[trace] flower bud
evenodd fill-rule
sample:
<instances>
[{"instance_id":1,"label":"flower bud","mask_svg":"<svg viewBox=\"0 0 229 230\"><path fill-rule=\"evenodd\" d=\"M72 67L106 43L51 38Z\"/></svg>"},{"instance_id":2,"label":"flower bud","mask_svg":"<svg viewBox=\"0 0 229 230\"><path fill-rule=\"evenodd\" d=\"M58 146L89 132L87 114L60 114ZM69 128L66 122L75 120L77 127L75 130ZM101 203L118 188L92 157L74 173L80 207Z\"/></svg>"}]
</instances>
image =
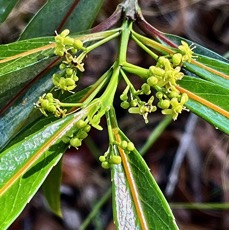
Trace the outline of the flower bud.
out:
<instances>
[{"instance_id":1,"label":"flower bud","mask_svg":"<svg viewBox=\"0 0 229 230\"><path fill-rule=\"evenodd\" d=\"M66 37L68 34L69 36L70 30L68 29L66 29L62 31L60 35L62 37Z\"/></svg>"},{"instance_id":2,"label":"flower bud","mask_svg":"<svg viewBox=\"0 0 229 230\"><path fill-rule=\"evenodd\" d=\"M73 138L71 138L70 141L70 145L76 148L80 146L81 146L82 142L79 138L75 137Z\"/></svg>"},{"instance_id":3,"label":"flower bud","mask_svg":"<svg viewBox=\"0 0 229 230\"><path fill-rule=\"evenodd\" d=\"M109 159L109 163L112 164L120 164L121 162L122 161L120 156L114 155L110 157L112 158Z\"/></svg>"},{"instance_id":4,"label":"flower bud","mask_svg":"<svg viewBox=\"0 0 229 230\"><path fill-rule=\"evenodd\" d=\"M172 57L172 62L174 66L177 66L181 64L182 60L182 54L178 53L175 53Z\"/></svg>"},{"instance_id":5,"label":"flower bud","mask_svg":"<svg viewBox=\"0 0 229 230\"><path fill-rule=\"evenodd\" d=\"M123 142L122 140L120 146L122 149L126 149L128 144L127 141L123 140Z\"/></svg>"},{"instance_id":6,"label":"flower bud","mask_svg":"<svg viewBox=\"0 0 229 230\"><path fill-rule=\"evenodd\" d=\"M124 109L128 109L130 106L129 102L125 101L124 101L119 105Z\"/></svg>"},{"instance_id":7,"label":"flower bud","mask_svg":"<svg viewBox=\"0 0 229 230\"><path fill-rule=\"evenodd\" d=\"M148 85L153 87L154 86L158 83L158 79L156 77L152 76L148 78L147 81Z\"/></svg>"},{"instance_id":8,"label":"flower bud","mask_svg":"<svg viewBox=\"0 0 229 230\"><path fill-rule=\"evenodd\" d=\"M106 157L103 155L99 157L99 161L101 162L105 162L106 161Z\"/></svg>"},{"instance_id":9,"label":"flower bud","mask_svg":"<svg viewBox=\"0 0 229 230\"><path fill-rule=\"evenodd\" d=\"M81 40L77 39L75 39L73 45L76 49L82 49L83 47L83 42Z\"/></svg>"},{"instance_id":10,"label":"flower bud","mask_svg":"<svg viewBox=\"0 0 229 230\"><path fill-rule=\"evenodd\" d=\"M128 152L129 151L133 151L135 148L134 144L132 142L128 142L127 147Z\"/></svg>"},{"instance_id":11,"label":"flower bud","mask_svg":"<svg viewBox=\"0 0 229 230\"><path fill-rule=\"evenodd\" d=\"M101 166L105 169L109 169L110 168L110 164L106 161L104 162L102 162Z\"/></svg>"}]
</instances>

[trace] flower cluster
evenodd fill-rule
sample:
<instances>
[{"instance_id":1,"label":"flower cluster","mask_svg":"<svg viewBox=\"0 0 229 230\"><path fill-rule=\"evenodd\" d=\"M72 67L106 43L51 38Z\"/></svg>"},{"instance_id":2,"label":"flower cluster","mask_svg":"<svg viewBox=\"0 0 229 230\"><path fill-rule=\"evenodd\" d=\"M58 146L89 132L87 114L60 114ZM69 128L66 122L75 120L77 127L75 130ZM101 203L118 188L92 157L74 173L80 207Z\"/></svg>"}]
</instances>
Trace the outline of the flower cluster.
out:
<instances>
[{"instance_id":1,"label":"flower cluster","mask_svg":"<svg viewBox=\"0 0 229 230\"><path fill-rule=\"evenodd\" d=\"M126 87L126 88L120 96L121 101L122 99L121 107L125 109L128 109L129 112L134 114L138 114L142 115L146 122L147 123L148 122L148 118L147 118L149 113L156 111L157 107L154 105L153 104L154 100L154 96L151 96L147 102L141 100L139 96L140 95L149 95L151 92L150 87L148 84L144 83L141 88L142 89L137 91L132 88L131 90L129 86Z\"/></svg>"},{"instance_id":2,"label":"flower cluster","mask_svg":"<svg viewBox=\"0 0 229 230\"><path fill-rule=\"evenodd\" d=\"M66 135L62 138L62 141L67 144L69 144L69 148L71 146L77 148L81 146L83 139L85 139L88 135L89 130L90 132L91 127L88 123L88 121L82 119L80 120L74 124L72 128L68 131L67 131Z\"/></svg>"},{"instance_id":3,"label":"flower cluster","mask_svg":"<svg viewBox=\"0 0 229 230\"><path fill-rule=\"evenodd\" d=\"M128 154L135 149L134 144L132 142L128 142L124 140L119 143L115 143L111 146L109 148L104 154L105 155L100 156L99 159L101 163L101 166L105 169L109 169L111 165L118 164L122 163L120 162L122 161L120 156L116 155L115 154L114 148L120 147L121 148Z\"/></svg>"},{"instance_id":4,"label":"flower cluster","mask_svg":"<svg viewBox=\"0 0 229 230\"><path fill-rule=\"evenodd\" d=\"M128 85L119 98L122 100L121 107L125 109L129 109L129 113L136 113L142 115L146 122L148 122L147 118L148 114L157 110L157 107L161 109L163 114L172 115L172 117L175 121L177 118L179 113L181 113L183 109L185 109L184 105L188 100L188 95L185 93L181 94L179 90L176 88L177 84L177 81L182 79L184 75L181 71L181 68L184 62L190 62L192 57L193 52L186 42L182 41L182 45L178 46L177 52L171 55L161 56L159 57L155 66L150 66L148 72L147 82L142 85L140 90L134 90L132 84L131 87L127 81L127 85ZM157 91L156 96L158 101L157 106L153 104L155 98L152 95L147 102L140 100L139 95L145 94L146 95L151 95L151 88L153 88ZM130 97L127 95L130 94Z\"/></svg>"},{"instance_id":5,"label":"flower cluster","mask_svg":"<svg viewBox=\"0 0 229 230\"><path fill-rule=\"evenodd\" d=\"M61 34L57 34L55 37L56 45L54 52L57 56L64 57L64 60L62 62L59 67L60 71L54 74L53 75L52 79L54 84L56 88L62 90L62 92L67 91L71 91L75 89L76 88L76 84L79 79L77 75L78 70L82 72L84 71L84 65L82 62L81 58L75 56L76 53L81 50L85 50L85 48L82 41L78 39L68 36L69 34L69 30L65 29Z\"/></svg>"},{"instance_id":6,"label":"flower cluster","mask_svg":"<svg viewBox=\"0 0 229 230\"><path fill-rule=\"evenodd\" d=\"M57 99L54 98L52 93L48 93L43 95L42 95L37 102L36 104L35 102L35 107L40 109L39 110L46 116L47 116L47 112L52 113L57 117L64 117L67 111L66 109L61 109L61 102Z\"/></svg>"}]
</instances>

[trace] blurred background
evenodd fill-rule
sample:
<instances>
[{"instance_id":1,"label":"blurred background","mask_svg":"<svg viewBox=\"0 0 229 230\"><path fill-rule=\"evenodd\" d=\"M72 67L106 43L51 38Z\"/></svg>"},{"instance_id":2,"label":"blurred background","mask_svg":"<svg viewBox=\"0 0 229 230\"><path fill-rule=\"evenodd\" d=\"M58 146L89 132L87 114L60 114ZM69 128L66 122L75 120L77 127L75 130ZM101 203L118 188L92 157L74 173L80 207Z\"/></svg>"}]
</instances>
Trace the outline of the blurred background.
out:
<instances>
[{"instance_id":1,"label":"blurred background","mask_svg":"<svg viewBox=\"0 0 229 230\"><path fill-rule=\"evenodd\" d=\"M216 129L203 120L188 112L184 112L177 121L171 123L155 143L145 151L144 157L153 175L170 203L180 229L196 230L219 229L225 230L229 229L229 137ZM79 150L71 149L64 155L62 168L63 174L61 190L61 199L63 218L56 217L49 209L41 191L39 191L20 216L10 228L10 230L65 230L86 229L99 230L105 229L110 230L115 229L113 222L110 189L111 183L109 170L102 169L98 160L98 156L103 154L108 146L107 133L105 128L103 131L92 130L89 137L85 141L84 145ZM161 31L178 35L189 39L225 56L229 50L229 0L140 0L140 4L144 16L148 22ZM46 1L42 0L21 0L17 6L4 23L0 25L0 44L16 41L27 23ZM163 118L160 113L151 114L147 126L141 116L131 115L120 109L118 96L116 106L120 127L140 151L149 136ZM116 54L117 42L109 42L93 52L87 57L85 75L81 84L85 86L93 82L112 64ZM141 66L149 66L151 60L131 41L128 52L128 61ZM102 21L111 15L120 1L115 0L111 1L106 0L95 25ZM95 216L88 225L85 221L93 209ZM102 203L100 207L94 209L98 202ZM124 87L121 83L120 94ZM136 85L142 84L136 80ZM203 204L198 206L194 203Z\"/></svg>"}]
</instances>

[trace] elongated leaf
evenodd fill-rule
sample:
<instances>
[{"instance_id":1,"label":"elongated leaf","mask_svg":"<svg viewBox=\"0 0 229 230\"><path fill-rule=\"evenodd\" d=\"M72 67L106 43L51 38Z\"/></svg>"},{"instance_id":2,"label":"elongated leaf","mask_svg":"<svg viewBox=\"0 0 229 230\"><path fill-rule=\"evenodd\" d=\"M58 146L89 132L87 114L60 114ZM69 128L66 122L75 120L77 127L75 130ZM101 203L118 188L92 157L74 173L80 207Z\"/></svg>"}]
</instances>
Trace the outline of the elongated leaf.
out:
<instances>
[{"instance_id":1,"label":"elongated leaf","mask_svg":"<svg viewBox=\"0 0 229 230\"><path fill-rule=\"evenodd\" d=\"M217 128L218 128L229 135L229 120L228 116L223 115L228 114L229 110L229 88L225 88L218 85L214 83L203 80L198 78L185 76L179 83L180 86L185 89L213 104L216 105L225 111L224 114L218 112L207 106L207 104L200 103L194 99L189 99L186 105L191 111L202 117L212 124Z\"/></svg>"},{"instance_id":2,"label":"elongated leaf","mask_svg":"<svg viewBox=\"0 0 229 230\"><path fill-rule=\"evenodd\" d=\"M54 57L52 47L49 43L45 50L43 46L47 45L47 38L44 42L44 39L34 39L30 41L17 42L6 45L0 46L0 50L1 56L0 58L5 58L2 60L0 60L0 95L4 93L10 89L16 87L16 86L26 82L31 79L42 70L50 63L55 59L49 57Z\"/></svg>"},{"instance_id":3,"label":"elongated leaf","mask_svg":"<svg viewBox=\"0 0 229 230\"><path fill-rule=\"evenodd\" d=\"M229 111L229 88L225 88L218 85L217 84L193 77L185 76L180 82L179 80L179 85L197 95L218 106L227 111Z\"/></svg>"},{"instance_id":4,"label":"elongated leaf","mask_svg":"<svg viewBox=\"0 0 229 230\"><path fill-rule=\"evenodd\" d=\"M61 217L62 215L61 209L60 194L60 187L61 183L62 173L61 169L62 161L59 161L53 168L44 182L42 186L43 193L45 196L50 208L52 212Z\"/></svg>"},{"instance_id":5,"label":"elongated leaf","mask_svg":"<svg viewBox=\"0 0 229 230\"><path fill-rule=\"evenodd\" d=\"M214 126L215 128L220 130L229 135L229 119L226 117L218 113L204 105L198 102L191 99L190 98L186 104L185 104L188 109L204 119Z\"/></svg>"},{"instance_id":6,"label":"elongated leaf","mask_svg":"<svg viewBox=\"0 0 229 230\"><path fill-rule=\"evenodd\" d=\"M198 55L196 59L198 61L207 66L217 70L228 75L229 75L229 62L227 61L223 61L211 58L206 56L200 55Z\"/></svg>"},{"instance_id":7,"label":"elongated leaf","mask_svg":"<svg viewBox=\"0 0 229 230\"><path fill-rule=\"evenodd\" d=\"M117 229L131 229L135 230L140 229L170 229L168 230L178 229L175 220L168 204L160 189L151 174L147 165L138 151L134 148L129 149L127 148L124 149L119 146L113 146L112 152L116 155L121 156L122 161L121 164L112 166L112 183L114 218ZM118 127L114 108L111 108L107 114L108 130L110 130L110 136L113 135L113 139L119 143L123 141L130 142L126 136Z\"/></svg>"},{"instance_id":8,"label":"elongated leaf","mask_svg":"<svg viewBox=\"0 0 229 230\"><path fill-rule=\"evenodd\" d=\"M199 77L200 77L209 81L216 83L221 86L225 88L229 88L229 79L224 78L219 76L219 75L213 73L201 67L190 63L186 63L185 66L185 68ZM229 65L229 64L224 64L225 71L228 71ZM216 60L214 61L215 65L217 65L218 61ZM211 63L211 60L209 60L209 63Z\"/></svg>"},{"instance_id":9,"label":"elongated leaf","mask_svg":"<svg viewBox=\"0 0 229 230\"><path fill-rule=\"evenodd\" d=\"M213 51L210 50L200 45L189 40L175 35L169 34L164 34L164 35L176 44L179 45L181 44L181 41L185 41L190 45L192 45L192 47L195 47L194 51L196 54L200 54L209 57L226 62L228 62L228 60L222 56ZM164 43L162 40L161 43Z\"/></svg>"},{"instance_id":10,"label":"elongated leaf","mask_svg":"<svg viewBox=\"0 0 229 230\"><path fill-rule=\"evenodd\" d=\"M171 211L160 189L151 174L148 167L138 151L136 149L129 154L118 151L115 154L121 155L123 164L120 166L114 166L112 171L113 187L113 196L115 209L115 213L116 224L118 229L170 229L168 230L178 229ZM120 141L121 140L129 141L122 132Z\"/></svg>"},{"instance_id":11,"label":"elongated leaf","mask_svg":"<svg viewBox=\"0 0 229 230\"><path fill-rule=\"evenodd\" d=\"M7 17L15 6L19 1L20 0L1 0L0 3L0 23L4 22Z\"/></svg>"},{"instance_id":12,"label":"elongated leaf","mask_svg":"<svg viewBox=\"0 0 229 230\"><path fill-rule=\"evenodd\" d=\"M35 37L40 36L54 35L54 31L59 29L63 30L64 28L68 28L73 32L77 32L81 31L86 30L91 27L91 26L94 21L103 2L103 0L96 0L92 1L84 0L79 1L77 0L65 0L61 1L57 0L49 0L44 6L34 17L28 25L22 34L20 39L26 39Z\"/></svg>"},{"instance_id":13,"label":"elongated leaf","mask_svg":"<svg viewBox=\"0 0 229 230\"><path fill-rule=\"evenodd\" d=\"M28 125L28 121L27 119L28 117L31 113L34 108L34 103L38 101L39 96L46 92L53 86L51 78L51 74L56 70L54 69L50 73L43 78L41 79L26 92L23 96L19 98L12 108L9 109L5 112L3 117L1 117L0 122L0 149L2 149L7 142L25 125L25 121ZM35 118L34 116L31 118Z\"/></svg>"},{"instance_id":14,"label":"elongated leaf","mask_svg":"<svg viewBox=\"0 0 229 230\"><path fill-rule=\"evenodd\" d=\"M66 117L48 125L41 130L35 133L24 140L11 147L0 154L0 208L1 206L0 225L0 229L6 229L19 214L38 189L52 168L59 160L66 146L61 143L63 142L58 143L59 140L73 125L77 121L88 112L89 107L75 114Z\"/></svg>"}]
</instances>

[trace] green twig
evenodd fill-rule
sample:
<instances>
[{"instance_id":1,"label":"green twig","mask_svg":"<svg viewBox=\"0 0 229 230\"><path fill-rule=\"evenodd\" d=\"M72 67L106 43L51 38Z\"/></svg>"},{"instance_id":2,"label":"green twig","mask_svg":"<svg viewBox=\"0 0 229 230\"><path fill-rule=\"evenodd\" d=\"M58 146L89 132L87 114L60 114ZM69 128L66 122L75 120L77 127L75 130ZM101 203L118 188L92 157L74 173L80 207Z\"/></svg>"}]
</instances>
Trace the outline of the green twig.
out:
<instances>
[{"instance_id":1,"label":"green twig","mask_svg":"<svg viewBox=\"0 0 229 230\"><path fill-rule=\"evenodd\" d=\"M158 59L158 55L156 54L147 47L134 35L131 36L132 38L136 43L139 47L140 47L146 52L154 59L157 60Z\"/></svg>"}]
</instances>

